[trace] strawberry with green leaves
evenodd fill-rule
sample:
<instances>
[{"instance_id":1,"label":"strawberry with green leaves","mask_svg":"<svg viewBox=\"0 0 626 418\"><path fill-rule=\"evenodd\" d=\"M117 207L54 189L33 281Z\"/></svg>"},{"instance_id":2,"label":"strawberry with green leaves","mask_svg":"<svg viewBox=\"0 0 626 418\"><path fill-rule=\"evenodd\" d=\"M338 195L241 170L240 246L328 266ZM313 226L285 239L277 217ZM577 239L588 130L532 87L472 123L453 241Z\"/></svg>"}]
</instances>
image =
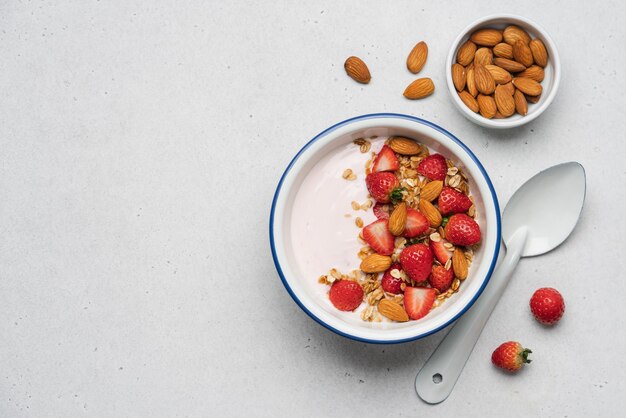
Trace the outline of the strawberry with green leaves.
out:
<instances>
[{"instance_id":1,"label":"strawberry with green leaves","mask_svg":"<svg viewBox=\"0 0 626 418\"><path fill-rule=\"evenodd\" d=\"M530 349L524 348L519 342L509 341L500 345L492 354L492 363L496 366L504 370L511 372L517 372L524 364L532 362L528 357L528 355L533 352Z\"/></svg>"},{"instance_id":2,"label":"strawberry with green leaves","mask_svg":"<svg viewBox=\"0 0 626 418\"><path fill-rule=\"evenodd\" d=\"M394 173L384 171L386 172L372 172L366 176L366 185L370 194L377 202L384 203L394 203L402 201L403 197L402 193L405 188L401 188L398 180Z\"/></svg>"}]
</instances>

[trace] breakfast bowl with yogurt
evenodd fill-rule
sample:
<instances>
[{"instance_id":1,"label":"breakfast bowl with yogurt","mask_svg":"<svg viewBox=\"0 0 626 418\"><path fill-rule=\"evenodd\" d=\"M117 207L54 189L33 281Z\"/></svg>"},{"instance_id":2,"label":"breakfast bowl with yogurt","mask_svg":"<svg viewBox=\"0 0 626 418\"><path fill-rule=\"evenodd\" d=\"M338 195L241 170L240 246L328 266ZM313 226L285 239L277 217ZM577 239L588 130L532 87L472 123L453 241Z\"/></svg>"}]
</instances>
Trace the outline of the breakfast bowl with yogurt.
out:
<instances>
[{"instance_id":1,"label":"breakfast bowl with yogurt","mask_svg":"<svg viewBox=\"0 0 626 418\"><path fill-rule=\"evenodd\" d=\"M296 303L313 319L327 328L348 338L371 343L398 343L418 339L442 329L459 317L475 302L488 282L498 256L500 231L500 218L497 198L488 175L474 154L460 140L439 126L415 117L397 114L371 114L350 119L326 129L306 144L291 161L280 180L275 193L270 216L270 244L276 268L285 287Z\"/></svg>"}]
</instances>

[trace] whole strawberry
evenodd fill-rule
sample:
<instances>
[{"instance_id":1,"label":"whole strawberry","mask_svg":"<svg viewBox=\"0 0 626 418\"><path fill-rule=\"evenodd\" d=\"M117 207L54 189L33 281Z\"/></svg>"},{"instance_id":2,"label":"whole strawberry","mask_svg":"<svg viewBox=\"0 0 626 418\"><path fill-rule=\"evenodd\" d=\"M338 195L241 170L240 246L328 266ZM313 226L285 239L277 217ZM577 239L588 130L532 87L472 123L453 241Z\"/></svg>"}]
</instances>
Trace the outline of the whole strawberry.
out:
<instances>
[{"instance_id":1,"label":"whole strawberry","mask_svg":"<svg viewBox=\"0 0 626 418\"><path fill-rule=\"evenodd\" d=\"M502 344L492 353L492 363L499 368L512 372L517 372L522 367L524 363L529 363L532 361L527 357L532 351L523 347L519 342L510 341Z\"/></svg>"},{"instance_id":2,"label":"whole strawberry","mask_svg":"<svg viewBox=\"0 0 626 418\"><path fill-rule=\"evenodd\" d=\"M364 293L362 287L358 282L350 280L338 280L332 284L329 294L329 298L331 302L338 310L345 311L354 311L362 302Z\"/></svg>"},{"instance_id":3,"label":"whole strawberry","mask_svg":"<svg viewBox=\"0 0 626 418\"><path fill-rule=\"evenodd\" d=\"M433 255L429 247L424 244L414 244L404 248L400 255L400 262L404 271L410 278L416 282L422 282L426 280L431 272L431 267L433 263Z\"/></svg>"},{"instance_id":4,"label":"whole strawberry","mask_svg":"<svg viewBox=\"0 0 626 418\"><path fill-rule=\"evenodd\" d=\"M443 180L445 179L448 168L445 157L440 154L432 154L422 160L419 165L417 169L418 173L432 180Z\"/></svg>"},{"instance_id":5,"label":"whole strawberry","mask_svg":"<svg viewBox=\"0 0 626 418\"><path fill-rule=\"evenodd\" d=\"M384 273L381 281L381 285L384 291L388 293L394 294L398 294L403 293L402 285L403 281L401 277L395 277L392 273L394 270L398 272L398 276L402 268L401 263L393 263Z\"/></svg>"},{"instance_id":6,"label":"whole strawberry","mask_svg":"<svg viewBox=\"0 0 626 418\"><path fill-rule=\"evenodd\" d=\"M462 213L467 212L473 203L468 196L450 187L445 186L442 190L438 198L437 204L442 215L446 215L454 213Z\"/></svg>"},{"instance_id":7,"label":"whole strawberry","mask_svg":"<svg viewBox=\"0 0 626 418\"><path fill-rule=\"evenodd\" d=\"M555 288L540 288L534 292L530 300L530 309L537 321L545 325L552 325L558 322L564 313L565 305L562 295Z\"/></svg>"},{"instance_id":8,"label":"whole strawberry","mask_svg":"<svg viewBox=\"0 0 626 418\"><path fill-rule=\"evenodd\" d=\"M447 291L450 287L454 278L454 274L452 269L447 269L443 266L439 265L432 266L432 271L430 276L428 280L431 286L436 289L441 293Z\"/></svg>"},{"instance_id":9,"label":"whole strawberry","mask_svg":"<svg viewBox=\"0 0 626 418\"><path fill-rule=\"evenodd\" d=\"M366 185L370 194L377 202L384 203L394 202L402 200L402 190L398 180L394 174L390 172L374 172L366 175Z\"/></svg>"},{"instance_id":10,"label":"whole strawberry","mask_svg":"<svg viewBox=\"0 0 626 418\"><path fill-rule=\"evenodd\" d=\"M481 241L481 233L480 228L474 219L464 214L455 214L450 217L448 222L445 227L445 237L451 244L462 246L471 246Z\"/></svg>"}]
</instances>

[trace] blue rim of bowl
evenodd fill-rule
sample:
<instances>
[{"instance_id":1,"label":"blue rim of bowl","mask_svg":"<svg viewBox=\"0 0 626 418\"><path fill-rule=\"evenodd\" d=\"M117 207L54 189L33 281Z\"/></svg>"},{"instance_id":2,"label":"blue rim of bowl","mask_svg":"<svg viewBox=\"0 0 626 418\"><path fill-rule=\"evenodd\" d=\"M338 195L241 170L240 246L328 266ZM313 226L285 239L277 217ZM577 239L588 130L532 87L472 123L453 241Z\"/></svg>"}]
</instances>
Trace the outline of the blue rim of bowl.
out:
<instances>
[{"instance_id":1,"label":"blue rim of bowl","mask_svg":"<svg viewBox=\"0 0 626 418\"><path fill-rule=\"evenodd\" d=\"M475 302L482 293L490 279L496 264L500 248L501 234L501 218L498 200L492 183L486 171L480 162L470 149L450 132L431 122L409 115L393 113L373 113L350 118L331 126L317 135L301 148L291 161L280 178L272 202L269 224L270 243L273 260L278 273L285 288L292 298L305 313L319 324L339 335L355 341L378 344L395 344L414 341L435 333L445 328L463 315ZM285 277L277 257L274 240L274 218L276 202L285 178L299 157L315 142L322 137L335 130L350 123L375 118L398 118L420 123L436 130L447 136L464 149L477 166L487 182L494 204L496 214L497 240L491 264L482 285L472 299L459 313L444 324L434 329L409 338L394 340L376 340L358 337L341 331L329 325L313 314L294 294Z\"/></svg>"}]
</instances>

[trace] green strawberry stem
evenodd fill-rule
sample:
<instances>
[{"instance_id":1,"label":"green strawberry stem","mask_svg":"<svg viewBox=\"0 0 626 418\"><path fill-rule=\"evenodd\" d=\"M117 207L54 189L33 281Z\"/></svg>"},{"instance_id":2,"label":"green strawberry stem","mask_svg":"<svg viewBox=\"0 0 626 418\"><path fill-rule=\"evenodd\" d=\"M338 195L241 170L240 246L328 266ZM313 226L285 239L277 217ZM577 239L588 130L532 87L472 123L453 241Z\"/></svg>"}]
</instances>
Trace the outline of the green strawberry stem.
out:
<instances>
[{"instance_id":1,"label":"green strawberry stem","mask_svg":"<svg viewBox=\"0 0 626 418\"><path fill-rule=\"evenodd\" d=\"M522 352L520 354L521 359L522 357L523 363L529 363L533 360L529 359L528 360L528 356L531 352L532 354L532 350L524 348Z\"/></svg>"},{"instance_id":2,"label":"green strawberry stem","mask_svg":"<svg viewBox=\"0 0 626 418\"><path fill-rule=\"evenodd\" d=\"M444 227L445 227L449 220L449 218L447 217L443 217L442 220L441 226Z\"/></svg>"},{"instance_id":3,"label":"green strawberry stem","mask_svg":"<svg viewBox=\"0 0 626 418\"><path fill-rule=\"evenodd\" d=\"M390 194L390 199L393 204L400 202L403 200L403 192L407 190L404 188L395 188Z\"/></svg>"}]
</instances>

